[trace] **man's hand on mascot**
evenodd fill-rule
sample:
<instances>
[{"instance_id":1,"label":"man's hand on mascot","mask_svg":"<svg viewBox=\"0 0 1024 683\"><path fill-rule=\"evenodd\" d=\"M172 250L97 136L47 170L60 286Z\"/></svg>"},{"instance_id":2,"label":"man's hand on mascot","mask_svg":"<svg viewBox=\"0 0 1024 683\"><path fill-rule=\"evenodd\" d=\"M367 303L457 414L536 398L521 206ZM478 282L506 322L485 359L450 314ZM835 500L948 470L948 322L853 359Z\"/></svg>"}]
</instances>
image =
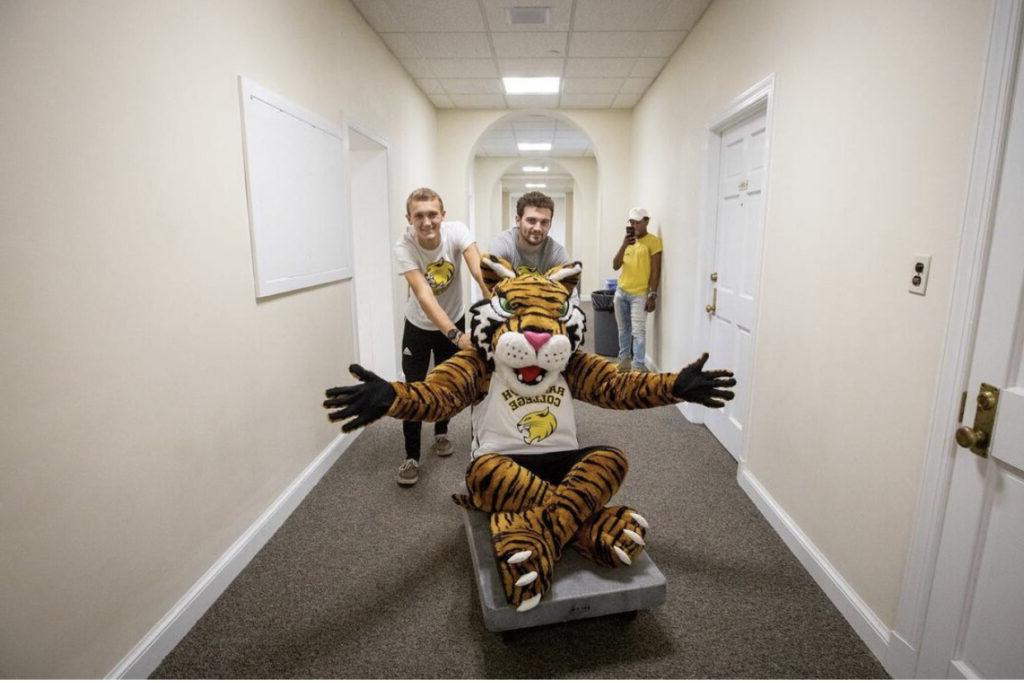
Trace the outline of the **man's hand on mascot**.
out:
<instances>
[{"instance_id":1,"label":"man's hand on mascot","mask_svg":"<svg viewBox=\"0 0 1024 683\"><path fill-rule=\"evenodd\" d=\"M709 353L704 353L701 357L680 371L673 385L672 392L673 396L689 402L702 404L709 407L718 408L725 406L725 402L734 398L734 392L724 389L736 385L732 370L702 370L709 357Z\"/></svg>"},{"instance_id":2,"label":"man's hand on mascot","mask_svg":"<svg viewBox=\"0 0 1024 683\"><path fill-rule=\"evenodd\" d=\"M329 388L325 393L328 399L323 402L323 407L328 409L337 408L343 409L328 414L329 421L335 422L352 417L356 418L342 425L341 430L346 433L364 426L384 416L397 396L396 392L388 382L357 364L349 365L349 372L363 383L358 385Z\"/></svg>"}]
</instances>

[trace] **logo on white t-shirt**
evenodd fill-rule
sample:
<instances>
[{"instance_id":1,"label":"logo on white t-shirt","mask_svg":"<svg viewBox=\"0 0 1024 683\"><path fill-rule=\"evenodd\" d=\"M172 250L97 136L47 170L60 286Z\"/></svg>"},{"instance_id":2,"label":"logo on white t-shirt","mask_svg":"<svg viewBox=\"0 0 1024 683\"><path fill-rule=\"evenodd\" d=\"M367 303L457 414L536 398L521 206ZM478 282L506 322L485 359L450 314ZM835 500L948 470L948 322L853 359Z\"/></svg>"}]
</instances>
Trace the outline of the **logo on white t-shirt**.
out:
<instances>
[{"instance_id":1,"label":"logo on white t-shirt","mask_svg":"<svg viewBox=\"0 0 1024 683\"><path fill-rule=\"evenodd\" d=\"M519 420L516 427L522 435L525 443L530 444L544 440L556 431L558 424L555 416L548 407L541 410L529 413Z\"/></svg>"},{"instance_id":2,"label":"logo on white t-shirt","mask_svg":"<svg viewBox=\"0 0 1024 683\"><path fill-rule=\"evenodd\" d=\"M445 291L451 283L455 268L453 263L442 258L427 265L426 270L426 279L435 295Z\"/></svg>"}]
</instances>

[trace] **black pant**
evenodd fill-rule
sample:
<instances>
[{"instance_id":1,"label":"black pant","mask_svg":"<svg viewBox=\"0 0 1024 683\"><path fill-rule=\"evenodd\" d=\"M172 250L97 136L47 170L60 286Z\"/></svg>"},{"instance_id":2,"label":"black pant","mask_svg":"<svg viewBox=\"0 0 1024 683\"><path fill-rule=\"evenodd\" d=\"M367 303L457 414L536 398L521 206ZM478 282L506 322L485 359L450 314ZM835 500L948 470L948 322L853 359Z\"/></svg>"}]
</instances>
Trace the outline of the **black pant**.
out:
<instances>
[{"instance_id":1,"label":"black pant","mask_svg":"<svg viewBox=\"0 0 1024 683\"><path fill-rule=\"evenodd\" d=\"M403 333L402 346L402 366L406 382L422 381L426 376L432 352L435 366L445 361L458 351L458 347L449 340L443 332L423 330L406 320ZM421 421L403 421L403 429L406 457L419 461L420 456ZM447 434L448 420L435 423L434 429L435 435ZM454 321L454 325L460 330L464 329L464 320Z\"/></svg>"}]
</instances>

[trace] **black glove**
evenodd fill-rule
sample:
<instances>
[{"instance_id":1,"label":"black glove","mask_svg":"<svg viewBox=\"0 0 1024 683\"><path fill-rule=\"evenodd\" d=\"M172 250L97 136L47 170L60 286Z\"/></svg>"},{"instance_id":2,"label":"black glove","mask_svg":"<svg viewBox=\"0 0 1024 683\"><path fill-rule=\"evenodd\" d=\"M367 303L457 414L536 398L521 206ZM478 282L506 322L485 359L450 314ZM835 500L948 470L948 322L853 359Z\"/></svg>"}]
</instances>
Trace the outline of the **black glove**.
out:
<instances>
[{"instance_id":1,"label":"black glove","mask_svg":"<svg viewBox=\"0 0 1024 683\"><path fill-rule=\"evenodd\" d=\"M672 387L673 396L689 402L702 404L709 407L718 408L725 406L725 402L734 398L734 392L722 388L735 386L736 381L733 377L733 372L728 370L712 370L706 371L702 369L709 357L709 353L704 353L701 357L680 371Z\"/></svg>"},{"instance_id":2,"label":"black glove","mask_svg":"<svg viewBox=\"0 0 1024 683\"><path fill-rule=\"evenodd\" d=\"M323 408L344 408L341 410L329 413L328 418L332 423L355 416L354 419L342 425L342 431L346 433L367 425L385 415L396 397L396 392L388 382L357 364L349 365L349 372L364 384L326 389L325 395L329 398L323 402Z\"/></svg>"}]
</instances>

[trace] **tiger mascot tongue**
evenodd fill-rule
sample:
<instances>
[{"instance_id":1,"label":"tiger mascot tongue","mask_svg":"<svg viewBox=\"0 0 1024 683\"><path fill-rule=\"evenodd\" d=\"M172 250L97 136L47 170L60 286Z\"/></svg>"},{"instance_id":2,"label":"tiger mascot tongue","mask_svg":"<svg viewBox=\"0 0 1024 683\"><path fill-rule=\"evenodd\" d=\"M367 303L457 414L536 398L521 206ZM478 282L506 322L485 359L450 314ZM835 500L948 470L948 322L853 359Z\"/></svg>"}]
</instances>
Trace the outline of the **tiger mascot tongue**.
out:
<instances>
[{"instance_id":1,"label":"tiger mascot tongue","mask_svg":"<svg viewBox=\"0 0 1024 683\"><path fill-rule=\"evenodd\" d=\"M550 589L555 565L567 545L602 566L625 567L642 551L650 524L630 507L606 505L625 477L629 465L620 449L604 446L581 448L577 438L573 398L609 409L632 410L689 401L718 409L733 398L734 374L727 370L704 370L707 353L678 373L618 372L615 363L580 350L587 324L582 309L570 303L570 292L578 285L581 266L578 262L553 268L545 274L516 275L507 261L486 254L482 260L485 282L493 295L471 306L471 332L475 350L463 350L435 368L422 383L388 382L356 364L348 368L361 384L327 389L324 405L332 422L347 420L341 427L346 433L387 415L401 420L436 421L448 419L474 405L472 459L466 473L467 494L453 494L456 504L490 513L492 545L506 598L521 611L533 608Z\"/></svg>"}]
</instances>

